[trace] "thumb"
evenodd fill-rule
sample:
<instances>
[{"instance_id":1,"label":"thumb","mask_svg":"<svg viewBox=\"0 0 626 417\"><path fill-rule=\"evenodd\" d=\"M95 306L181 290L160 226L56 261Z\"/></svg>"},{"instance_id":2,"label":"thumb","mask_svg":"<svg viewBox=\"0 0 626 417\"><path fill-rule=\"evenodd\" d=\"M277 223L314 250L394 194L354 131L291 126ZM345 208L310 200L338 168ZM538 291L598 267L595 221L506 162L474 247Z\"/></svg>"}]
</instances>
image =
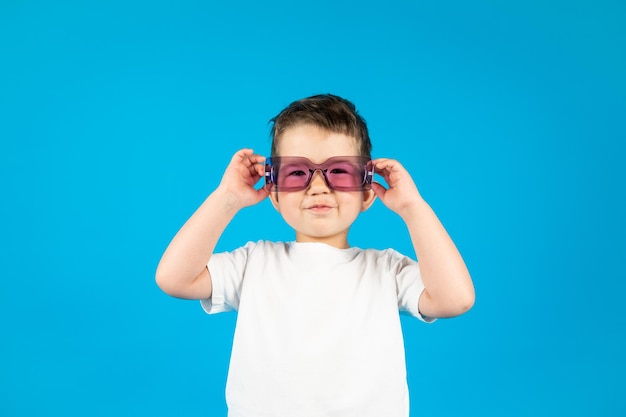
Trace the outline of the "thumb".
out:
<instances>
[{"instance_id":1,"label":"thumb","mask_svg":"<svg viewBox=\"0 0 626 417\"><path fill-rule=\"evenodd\" d=\"M379 183L377 182L372 182L371 187L374 192L378 198L383 199L387 189Z\"/></svg>"},{"instance_id":2,"label":"thumb","mask_svg":"<svg viewBox=\"0 0 626 417\"><path fill-rule=\"evenodd\" d=\"M259 188L261 189L256 190L256 196L255 194L256 199L256 203L258 203L260 202L269 196L269 192L265 187Z\"/></svg>"}]
</instances>

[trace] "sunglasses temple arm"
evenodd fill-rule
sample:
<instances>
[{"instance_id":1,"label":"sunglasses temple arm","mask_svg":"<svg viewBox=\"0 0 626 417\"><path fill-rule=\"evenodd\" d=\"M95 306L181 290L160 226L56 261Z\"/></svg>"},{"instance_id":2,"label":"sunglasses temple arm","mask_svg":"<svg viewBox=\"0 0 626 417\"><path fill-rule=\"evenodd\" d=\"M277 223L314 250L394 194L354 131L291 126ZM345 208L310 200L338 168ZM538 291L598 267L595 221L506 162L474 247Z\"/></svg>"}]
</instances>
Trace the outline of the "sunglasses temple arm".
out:
<instances>
[{"instance_id":1,"label":"sunglasses temple arm","mask_svg":"<svg viewBox=\"0 0 626 417\"><path fill-rule=\"evenodd\" d=\"M274 184L273 184L271 172L271 166L266 162L265 161L264 168L264 186L267 190L271 189Z\"/></svg>"}]
</instances>

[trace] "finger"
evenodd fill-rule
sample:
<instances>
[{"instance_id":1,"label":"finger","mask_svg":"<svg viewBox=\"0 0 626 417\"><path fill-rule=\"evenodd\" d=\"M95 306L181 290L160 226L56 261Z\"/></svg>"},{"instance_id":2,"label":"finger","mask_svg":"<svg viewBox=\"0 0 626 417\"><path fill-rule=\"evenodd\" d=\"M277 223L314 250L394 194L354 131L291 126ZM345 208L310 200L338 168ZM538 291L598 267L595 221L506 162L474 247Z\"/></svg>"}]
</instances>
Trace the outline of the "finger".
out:
<instances>
[{"instance_id":1,"label":"finger","mask_svg":"<svg viewBox=\"0 0 626 417\"><path fill-rule=\"evenodd\" d=\"M264 177L265 173L265 167L264 163L257 163L250 167L254 170L253 174L257 175L260 177Z\"/></svg>"},{"instance_id":2,"label":"finger","mask_svg":"<svg viewBox=\"0 0 626 417\"><path fill-rule=\"evenodd\" d=\"M249 161L246 161L245 168L246 168L249 175L254 176L260 176L259 170L258 169L258 165Z\"/></svg>"},{"instance_id":3,"label":"finger","mask_svg":"<svg viewBox=\"0 0 626 417\"><path fill-rule=\"evenodd\" d=\"M253 149L242 149L235 154L232 159L232 164L237 165L243 168L247 171L249 175L254 176L263 176L264 165L265 157L258 154L254 154Z\"/></svg>"},{"instance_id":4,"label":"finger","mask_svg":"<svg viewBox=\"0 0 626 417\"><path fill-rule=\"evenodd\" d=\"M375 194L382 200L387 190L384 186L377 182L372 182L371 187Z\"/></svg>"},{"instance_id":5,"label":"finger","mask_svg":"<svg viewBox=\"0 0 626 417\"><path fill-rule=\"evenodd\" d=\"M376 169L380 171L385 172L385 171L390 172L396 169L399 165L397 161L392 159L386 158L379 158L381 159L374 160L374 165Z\"/></svg>"},{"instance_id":6,"label":"finger","mask_svg":"<svg viewBox=\"0 0 626 417\"><path fill-rule=\"evenodd\" d=\"M389 158L377 158L372 161L375 166L380 166L382 167L384 165L394 161L393 159Z\"/></svg>"},{"instance_id":7,"label":"finger","mask_svg":"<svg viewBox=\"0 0 626 417\"><path fill-rule=\"evenodd\" d=\"M390 171L386 164L387 163L383 161L379 161L375 163L374 164L374 173L380 175L384 177L387 177Z\"/></svg>"},{"instance_id":8,"label":"finger","mask_svg":"<svg viewBox=\"0 0 626 417\"><path fill-rule=\"evenodd\" d=\"M233 162L240 162L246 159L247 156L253 154L253 150L249 148L245 148L237 151L233 156L231 160Z\"/></svg>"},{"instance_id":9,"label":"finger","mask_svg":"<svg viewBox=\"0 0 626 417\"><path fill-rule=\"evenodd\" d=\"M269 194L269 190L268 190L264 187L263 187L256 190L257 196L257 197L259 200L260 201L266 198Z\"/></svg>"},{"instance_id":10,"label":"finger","mask_svg":"<svg viewBox=\"0 0 626 417\"><path fill-rule=\"evenodd\" d=\"M262 156L257 154L251 153L247 153L242 156L242 162L243 162L248 166L256 164L262 162L265 158Z\"/></svg>"},{"instance_id":11,"label":"finger","mask_svg":"<svg viewBox=\"0 0 626 417\"><path fill-rule=\"evenodd\" d=\"M233 155L232 160L234 162L242 162L252 164L260 163L264 161L265 157L259 154L255 154L253 149L249 148L245 148L238 151Z\"/></svg>"},{"instance_id":12,"label":"finger","mask_svg":"<svg viewBox=\"0 0 626 417\"><path fill-rule=\"evenodd\" d=\"M381 166L375 166L375 171L374 169L375 174L380 175L388 184L391 172L389 168L381 164Z\"/></svg>"}]
</instances>

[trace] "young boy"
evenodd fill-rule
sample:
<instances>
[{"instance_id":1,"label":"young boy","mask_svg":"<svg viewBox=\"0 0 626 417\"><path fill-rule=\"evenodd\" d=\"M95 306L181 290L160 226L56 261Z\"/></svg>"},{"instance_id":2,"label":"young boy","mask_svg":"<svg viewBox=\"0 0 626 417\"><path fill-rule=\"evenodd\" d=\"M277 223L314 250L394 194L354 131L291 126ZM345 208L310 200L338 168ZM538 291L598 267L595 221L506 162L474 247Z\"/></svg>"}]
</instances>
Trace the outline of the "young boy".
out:
<instances>
[{"instance_id":1,"label":"young boy","mask_svg":"<svg viewBox=\"0 0 626 417\"><path fill-rule=\"evenodd\" d=\"M230 417L309 416L408 417L409 411L405 360L399 309L426 321L463 314L474 304L473 284L460 254L432 210L422 198L409 174L398 161L386 158L370 160L371 145L366 125L351 102L333 95L318 95L294 102L272 120L272 157L268 160L249 149L239 150L231 159L220 184L178 232L163 255L157 271L157 283L164 292L176 297L199 300L209 314L235 309L238 313L226 391ZM222 232L240 209L259 203L269 196L274 207L295 231L295 242L251 242L230 253L212 253ZM377 197L404 220L408 228L419 264L391 249L383 250L361 249L348 245L348 230L361 211L367 210ZM388 188L371 180L374 172L385 178ZM254 185L263 177L267 185L257 190Z\"/></svg>"}]
</instances>

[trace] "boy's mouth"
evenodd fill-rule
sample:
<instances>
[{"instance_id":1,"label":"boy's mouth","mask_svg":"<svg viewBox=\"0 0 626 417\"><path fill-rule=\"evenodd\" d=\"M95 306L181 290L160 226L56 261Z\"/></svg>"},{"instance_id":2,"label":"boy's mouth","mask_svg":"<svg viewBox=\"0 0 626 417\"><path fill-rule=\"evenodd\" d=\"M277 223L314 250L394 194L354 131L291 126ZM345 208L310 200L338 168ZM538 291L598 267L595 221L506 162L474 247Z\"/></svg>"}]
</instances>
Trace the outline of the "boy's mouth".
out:
<instances>
[{"instance_id":1,"label":"boy's mouth","mask_svg":"<svg viewBox=\"0 0 626 417\"><path fill-rule=\"evenodd\" d=\"M332 206L324 204L312 204L314 205L307 206L306 209L309 210L316 212L322 212L330 210L333 208Z\"/></svg>"}]
</instances>

